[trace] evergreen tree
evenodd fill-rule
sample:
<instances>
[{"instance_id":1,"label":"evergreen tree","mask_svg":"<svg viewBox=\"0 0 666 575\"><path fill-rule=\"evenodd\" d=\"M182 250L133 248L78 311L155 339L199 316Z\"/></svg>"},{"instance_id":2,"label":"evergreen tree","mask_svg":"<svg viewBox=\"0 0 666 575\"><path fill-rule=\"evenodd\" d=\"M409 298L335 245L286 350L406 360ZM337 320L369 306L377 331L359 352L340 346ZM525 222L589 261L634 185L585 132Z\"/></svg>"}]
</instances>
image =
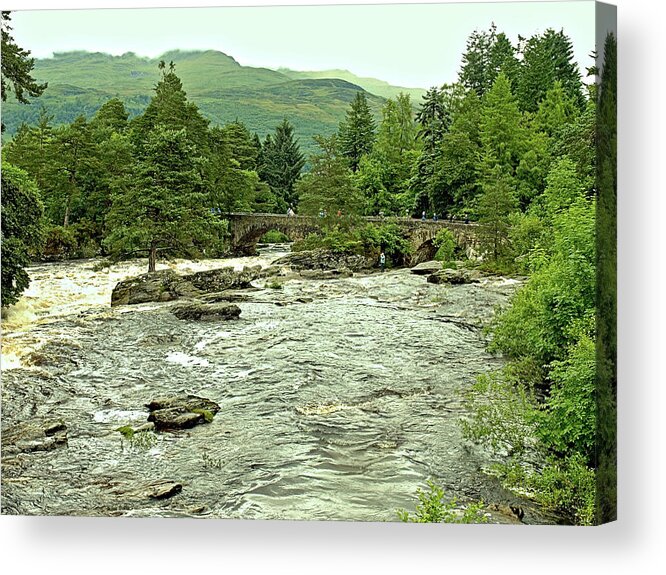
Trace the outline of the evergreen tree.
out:
<instances>
[{"instance_id":1,"label":"evergreen tree","mask_svg":"<svg viewBox=\"0 0 666 575\"><path fill-rule=\"evenodd\" d=\"M139 160L131 185L114 193L111 210L107 219L110 233L105 242L113 256L117 257L138 252L148 252L148 272L155 271L158 252L196 254L199 246L205 246L215 241L215 233L222 223L211 216L200 173L199 160L184 128L176 130L158 126L149 133L144 145L144 153Z\"/></svg>"},{"instance_id":2,"label":"evergreen tree","mask_svg":"<svg viewBox=\"0 0 666 575\"><path fill-rule=\"evenodd\" d=\"M346 157L353 172L357 171L362 156L370 153L374 144L376 127L364 91L358 91L355 96L346 115L345 119L339 126L339 143L342 153Z\"/></svg>"},{"instance_id":3,"label":"evergreen tree","mask_svg":"<svg viewBox=\"0 0 666 575\"><path fill-rule=\"evenodd\" d=\"M305 164L305 160L298 143L294 138L293 128L286 118L276 129L275 134L267 136L262 149L258 171L261 179L268 184L276 199L278 210L285 213L289 206L294 207L298 204L298 197L294 190L294 185L300 177L301 171Z\"/></svg>"},{"instance_id":4,"label":"evergreen tree","mask_svg":"<svg viewBox=\"0 0 666 575\"><path fill-rule=\"evenodd\" d=\"M196 105L188 101L180 79L175 72L175 65L171 62L168 69L163 61L159 65L162 76L155 88L155 94L143 114L134 120L134 142L140 153L143 141L147 138L151 131L159 127L175 130L184 129L188 140L199 151L204 150L207 144L208 121L200 113Z\"/></svg>"},{"instance_id":5,"label":"evergreen tree","mask_svg":"<svg viewBox=\"0 0 666 575\"><path fill-rule=\"evenodd\" d=\"M474 90L480 98L491 88L499 74L503 72L513 86L518 76L519 64L516 54L516 50L504 33L498 33L494 23L488 31L474 31L468 39L466 50L462 59L462 65L459 75L459 80L466 88Z\"/></svg>"},{"instance_id":6,"label":"evergreen tree","mask_svg":"<svg viewBox=\"0 0 666 575\"><path fill-rule=\"evenodd\" d=\"M345 157L340 154L337 136L333 135L329 138L318 136L314 138L322 152L311 157L312 170L299 181L296 186L300 201L301 213L315 215L323 210L332 215L339 211L346 216L361 214L363 199L361 194L354 185L353 178L346 161Z\"/></svg>"},{"instance_id":7,"label":"evergreen tree","mask_svg":"<svg viewBox=\"0 0 666 575\"><path fill-rule=\"evenodd\" d=\"M3 161L1 172L2 193L1 198L1 306L4 307L16 303L23 292L29 285L30 279L24 268L30 263L30 259L39 251L43 237L43 227L42 220L43 208L37 187L26 172Z\"/></svg>"},{"instance_id":8,"label":"evergreen tree","mask_svg":"<svg viewBox=\"0 0 666 575\"><path fill-rule=\"evenodd\" d=\"M501 166L505 173L513 175L525 149L526 137L522 125L522 117L515 98L512 94L509 81L504 74L500 73L490 90L484 96L483 105L480 121L480 139L483 150L483 160L487 169L497 165Z\"/></svg>"},{"instance_id":9,"label":"evergreen tree","mask_svg":"<svg viewBox=\"0 0 666 575\"><path fill-rule=\"evenodd\" d=\"M129 115L122 101L117 98L113 98L102 105L91 120L90 124L93 129L97 131L105 130L109 132L123 133L128 126L128 119Z\"/></svg>"},{"instance_id":10,"label":"evergreen tree","mask_svg":"<svg viewBox=\"0 0 666 575\"><path fill-rule=\"evenodd\" d=\"M522 51L522 59L516 89L516 94L522 110L532 112L536 112L547 92L559 81L564 92L578 109L582 109L585 103L580 72L574 58L572 41L562 31L556 32L552 29L548 29L541 35L535 35L527 41Z\"/></svg>"},{"instance_id":11,"label":"evergreen tree","mask_svg":"<svg viewBox=\"0 0 666 575\"><path fill-rule=\"evenodd\" d=\"M512 178L505 173L500 165L496 165L487 176L483 183L483 192L480 197L477 209L482 248L492 261L499 262L509 253L509 233L511 225L511 214L516 211L516 204L515 193Z\"/></svg>"},{"instance_id":12,"label":"evergreen tree","mask_svg":"<svg viewBox=\"0 0 666 575\"><path fill-rule=\"evenodd\" d=\"M260 141L257 148L257 134L252 135L243 122L237 120L227 124L222 128L222 134L231 157L237 161L242 170L248 170L252 171L257 169L257 159L261 148Z\"/></svg>"},{"instance_id":13,"label":"evergreen tree","mask_svg":"<svg viewBox=\"0 0 666 575\"><path fill-rule=\"evenodd\" d=\"M34 66L34 58L30 58L30 51L20 48L10 34L11 28L9 24L11 20L10 11L1 11L0 16L0 23L1 45L0 52L2 56L0 64L1 72L1 102L7 101L7 92L13 92L17 101L24 104L30 103L27 97L39 97L47 87L47 83L39 84L30 76ZM4 123L1 130L4 131Z\"/></svg>"}]
</instances>

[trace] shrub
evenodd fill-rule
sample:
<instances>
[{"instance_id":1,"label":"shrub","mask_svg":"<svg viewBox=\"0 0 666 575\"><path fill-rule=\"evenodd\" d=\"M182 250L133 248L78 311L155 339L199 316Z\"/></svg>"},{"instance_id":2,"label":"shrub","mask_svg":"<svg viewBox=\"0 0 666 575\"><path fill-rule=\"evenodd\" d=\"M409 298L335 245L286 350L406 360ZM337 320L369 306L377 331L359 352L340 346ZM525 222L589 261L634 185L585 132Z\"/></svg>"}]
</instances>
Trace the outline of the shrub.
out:
<instances>
[{"instance_id":1,"label":"shrub","mask_svg":"<svg viewBox=\"0 0 666 575\"><path fill-rule=\"evenodd\" d=\"M423 523L458 523L462 524L477 523L488 523L488 518L483 512L484 505L483 500L463 507L458 507L456 498L446 501L443 489L428 479L428 491L426 492L418 488L416 492L419 502L416 506L415 515L411 515L405 510L398 510L397 515L402 522Z\"/></svg>"},{"instance_id":2,"label":"shrub","mask_svg":"<svg viewBox=\"0 0 666 575\"><path fill-rule=\"evenodd\" d=\"M436 260L444 262L448 262L453 261L457 243L453 234L449 229L442 229L437 234L433 242L438 249L435 255Z\"/></svg>"},{"instance_id":3,"label":"shrub","mask_svg":"<svg viewBox=\"0 0 666 575\"><path fill-rule=\"evenodd\" d=\"M260 238L259 243L287 243L291 241L289 237L283 233L277 230L269 230Z\"/></svg>"}]
</instances>

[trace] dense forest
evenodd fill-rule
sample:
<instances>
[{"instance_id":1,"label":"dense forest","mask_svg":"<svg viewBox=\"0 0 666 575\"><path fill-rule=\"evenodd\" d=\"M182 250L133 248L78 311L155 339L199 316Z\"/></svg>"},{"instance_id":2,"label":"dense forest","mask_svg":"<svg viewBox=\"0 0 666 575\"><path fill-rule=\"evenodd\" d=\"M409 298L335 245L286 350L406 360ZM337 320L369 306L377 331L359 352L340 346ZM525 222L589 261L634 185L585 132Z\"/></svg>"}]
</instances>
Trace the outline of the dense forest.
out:
<instances>
[{"instance_id":1,"label":"dense forest","mask_svg":"<svg viewBox=\"0 0 666 575\"><path fill-rule=\"evenodd\" d=\"M604 70L588 69L588 75L601 74L601 83L585 83L573 56L572 43L564 32L550 29L515 44L495 27L470 34L456 84L432 87L418 103L404 93L384 101L377 119L363 91L357 92L336 132L316 136L317 153L306 159L288 116L263 139L234 118L213 126L188 98L174 63L161 62L155 72L156 85L145 109L131 119L121 99L109 99L88 121L83 116L59 125L45 106L34 124L23 124L3 149L2 184L2 306L14 303L30 281L23 269L31 259L106 256L113 258L148 257L151 272L160 256L215 257L227 251L225 213L239 211L285 213L290 207L300 214L386 215L469 219L479 223L483 261L479 265L496 273L528 275L529 280L489 328L490 346L509 360L504 369L479 377L469 397L473 417L463 423L467 436L494 449L504 461L494 470L508 487L525 489L536 499L580 524L594 524L597 496L597 353L614 358L614 333L608 334L599 351L597 309L598 232L613 238L615 185L615 38L609 35L604 48ZM16 47L9 33L9 14L3 13L2 99L11 91L20 103L49 89L32 80L30 53ZM357 249L364 229L331 221L323 234L309 239L307 245ZM403 247L396 231L385 227L382 245L392 245L396 262ZM540 452L547 466L534 469L521 463L526 453ZM599 186L609 194L602 229L598 230ZM607 155L603 165L597 162L595 150L602 146ZM614 395L605 398L606 413L614 413ZM603 256L613 260L614 243L608 243Z\"/></svg>"}]
</instances>

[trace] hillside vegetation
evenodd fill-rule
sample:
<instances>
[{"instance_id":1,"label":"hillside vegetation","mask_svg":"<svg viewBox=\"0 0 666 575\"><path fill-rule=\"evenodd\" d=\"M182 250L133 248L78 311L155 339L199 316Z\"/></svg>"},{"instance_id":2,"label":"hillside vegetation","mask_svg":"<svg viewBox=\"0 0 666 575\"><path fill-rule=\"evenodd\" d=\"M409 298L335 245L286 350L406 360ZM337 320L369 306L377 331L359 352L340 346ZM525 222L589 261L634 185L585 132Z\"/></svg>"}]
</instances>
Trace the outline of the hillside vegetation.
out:
<instances>
[{"instance_id":1,"label":"hillside vegetation","mask_svg":"<svg viewBox=\"0 0 666 575\"><path fill-rule=\"evenodd\" d=\"M151 94L158 80L157 65L160 60L175 62L189 99L198 106L204 116L214 125L221 125L238 119L263 138L288 116L306 153L314 151L313 135L335 133L357 91L365 90L371 111L379 119L384 97L394 96L402 90L379 80L357 78L346 71L333 71L329 73L280 71L242 66L231 57L218 51L197 51L187 52L175 50L154 59L139 56L131 52L119 56L79 51L54 54L53 58L35 60L33 77L38 81L48 82L49 88L39 100L23 107L10 100L3 107L3 121L10 138L22 123L33 124L37 123L41 106L45 107L56 125L72 123L80 114L90 119L102 105L111 98L120 98L131 118L141 114L150 101Z\"/></svg>"}]
</instances>

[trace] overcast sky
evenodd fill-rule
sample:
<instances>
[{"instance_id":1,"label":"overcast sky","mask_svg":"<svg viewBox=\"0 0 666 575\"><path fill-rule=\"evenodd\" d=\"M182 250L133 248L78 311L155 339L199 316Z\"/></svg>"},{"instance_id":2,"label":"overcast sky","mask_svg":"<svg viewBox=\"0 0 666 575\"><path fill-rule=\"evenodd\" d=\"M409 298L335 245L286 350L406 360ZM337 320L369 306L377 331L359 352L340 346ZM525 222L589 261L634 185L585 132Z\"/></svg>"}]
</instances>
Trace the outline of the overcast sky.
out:
<instances>
[{"instance_id":1,"label":"overcast sky","mask_svg":"<svg viewBox=\"0 0 666 575\"><path fill-rule=\"evenodd\" d=\"M301 70L347 69L358 75L379 78L400 86L425 88L455 80L468 35L475 29L487 29L492 21L514 41L519 34L529 37L548 28L563 29L573 42L576 58L582 71L593 62L589 56L594 47L594 1L431 4L250 7L75 10L49 10L15 11L12 16L13 36L20 46L30 50L35 57L50 57L55 52L74 50L98 51L118 55L130 51L140 55L154 57L172 49L215 49L232 56L242 65Z\"/></svg>"}]
</instances>

